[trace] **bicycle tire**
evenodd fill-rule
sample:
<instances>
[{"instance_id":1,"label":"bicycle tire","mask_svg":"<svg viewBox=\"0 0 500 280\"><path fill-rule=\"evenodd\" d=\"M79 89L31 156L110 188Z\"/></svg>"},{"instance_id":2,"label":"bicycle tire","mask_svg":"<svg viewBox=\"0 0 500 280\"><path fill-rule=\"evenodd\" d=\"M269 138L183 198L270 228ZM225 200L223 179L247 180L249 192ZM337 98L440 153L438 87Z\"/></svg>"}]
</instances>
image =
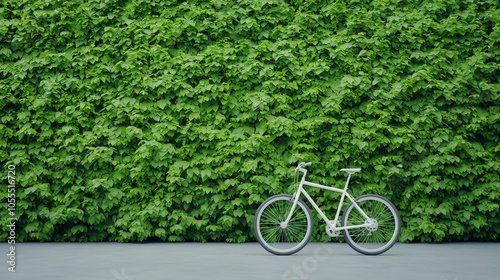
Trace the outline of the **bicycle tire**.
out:
<instances>
[{"instance_id":1,"label":"bicycle tire","mask_svg":"<svg viewBox=\"0 0 500 280\"><path fill-rule=\"evenodd\" d=\"M262 247L271 253L278 255L291 255L301 250L308 243L313 231L313 218L309 208L303 201L299 199L289 224L286 228L281 228L281 222L285 221L293 205L294 199L291 195L281 194L270 197L259 206L254 218L254 230L256 238Z\"/></svg>"},{"instance_id":2,"label":"bicycle tire","mask_svg":"<svg viewBox=\"0 0 500 280\"><path fill-rule=\"evenodd\" d=\"M401 225L401 220L397 209L390 201L383 197L378 195L369 194L363 195L355 199L356 202L365 213L371 218L377 221L377 227L368 227L349 229L343 230L344 239L349 246L358 252L367 255L376 255L384 253L392 247L397 241L400 233ZM346 208L342 221L342 226L357 225L365 223L365 219L355 207L352 201Z\"/></svg>"}]
</instances>

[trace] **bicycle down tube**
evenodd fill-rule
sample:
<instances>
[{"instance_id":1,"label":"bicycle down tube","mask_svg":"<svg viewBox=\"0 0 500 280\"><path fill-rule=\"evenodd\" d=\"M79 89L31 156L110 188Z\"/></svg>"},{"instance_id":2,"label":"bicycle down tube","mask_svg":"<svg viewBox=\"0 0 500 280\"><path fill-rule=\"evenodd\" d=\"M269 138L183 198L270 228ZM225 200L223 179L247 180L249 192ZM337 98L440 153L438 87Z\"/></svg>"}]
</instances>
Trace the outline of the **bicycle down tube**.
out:
<instances>
[{"instance_id":1,"label":"bicycle down tube","mask_svg":"<svg viewBox=\"0 0 500 280\"><path fill-rule=\"evenodd\" d=\"M368 223L365 223L360 225L342 226L338 228L336 224L332 223L310 196L304 188L304 185L327 190L330 191L341 193L341 198L337 210L334 221L336 222L339 217L342 205L346 196L353 203L355 207L367 221L371 219L367 215L357 204L352 196L347 193L347 190L351 175L350 173L345 185L344 189L335 188L311 182L305 181L307 170L299 167L299 171L303 172L303 174L299 187L293 196L294 200L291 210L287 218L284 223L284 226L286 226L290 220L292 215L295 210L300 194L303 194L311 204L315 210L319 213L323 220L334 229L339 230L367 227Z\"/></svg>"}]
</instances>

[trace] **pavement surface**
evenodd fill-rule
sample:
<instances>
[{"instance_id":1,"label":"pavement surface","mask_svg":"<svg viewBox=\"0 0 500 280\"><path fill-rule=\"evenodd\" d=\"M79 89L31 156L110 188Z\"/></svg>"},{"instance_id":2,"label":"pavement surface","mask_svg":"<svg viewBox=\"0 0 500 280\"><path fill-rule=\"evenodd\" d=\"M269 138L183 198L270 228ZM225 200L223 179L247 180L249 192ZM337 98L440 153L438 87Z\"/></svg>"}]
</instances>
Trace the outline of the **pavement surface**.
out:
<instances>
[{"instance_id":1,"label":"pavement surface","mask_svg":"<svg viewBox=\"0 0 500 280\"><path fill-rule=\"evenodd\" d=\"M397 244L384 254L376 256L365 256L351 249L347 244L333 243L310 243L302 250L292 256L276 256L267 252L257 243L234 244L224 243L39 243L26 243L16 244L15 257L15 272L11 272L13 263L8 263L13 256L7 243L0 245L0 251L5 260L0 270L0 280L46 280L107 280L202 279L233 280L256 279L302 280L309 279L397 279L464 280L468 279L493 280L500 280L500 243L454 243L432 244Z\"/></svg>"}]
</instances>

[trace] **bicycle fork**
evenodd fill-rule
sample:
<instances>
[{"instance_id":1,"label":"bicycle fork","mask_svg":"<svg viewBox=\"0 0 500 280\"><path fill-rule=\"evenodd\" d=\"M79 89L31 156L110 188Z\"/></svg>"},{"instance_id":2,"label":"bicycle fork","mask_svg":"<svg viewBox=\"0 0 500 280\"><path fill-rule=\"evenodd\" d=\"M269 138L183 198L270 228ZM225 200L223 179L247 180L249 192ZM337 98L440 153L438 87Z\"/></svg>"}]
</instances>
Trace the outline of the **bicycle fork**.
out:
<instances>
[{"instance_id":1,"label":"bicycle fork","mask_svg":"<svg viewBox=\"0 0 500 280\"><path fill-rule=\"evenodd\" d=\"M299 184L299 186L296 192L294 193L292 197L294 200L292 207L289 214L288 215L286 220L282 222L281 221L280 227L284 229L285 228L287 227L290 220L293 214L298 203L299 197L300 199L300 194L303 193L303 186L304 184L307 171L306 169L298 169L303 172L303 175Z\"/></svg>"}]
</instances>

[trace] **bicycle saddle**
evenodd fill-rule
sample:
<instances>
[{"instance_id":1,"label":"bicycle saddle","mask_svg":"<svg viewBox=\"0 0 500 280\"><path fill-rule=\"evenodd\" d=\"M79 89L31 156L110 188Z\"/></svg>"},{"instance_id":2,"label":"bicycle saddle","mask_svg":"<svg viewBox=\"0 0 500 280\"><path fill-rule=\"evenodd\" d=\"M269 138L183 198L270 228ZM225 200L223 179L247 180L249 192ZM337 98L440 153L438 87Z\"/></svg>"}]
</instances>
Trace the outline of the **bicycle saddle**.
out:
<instances>
[{"instance_id":1,"label":"bicycle saddle","mask_svg":"<svg viewBox=\"0 0 500 280\"><path fill-rule=\"evenodd\" d=\"M346 172L350 174L353 174L361 171L361 168L351 168L349 169L343 169L339 170L342 171Z\"/></svg>"}]
</instances>

